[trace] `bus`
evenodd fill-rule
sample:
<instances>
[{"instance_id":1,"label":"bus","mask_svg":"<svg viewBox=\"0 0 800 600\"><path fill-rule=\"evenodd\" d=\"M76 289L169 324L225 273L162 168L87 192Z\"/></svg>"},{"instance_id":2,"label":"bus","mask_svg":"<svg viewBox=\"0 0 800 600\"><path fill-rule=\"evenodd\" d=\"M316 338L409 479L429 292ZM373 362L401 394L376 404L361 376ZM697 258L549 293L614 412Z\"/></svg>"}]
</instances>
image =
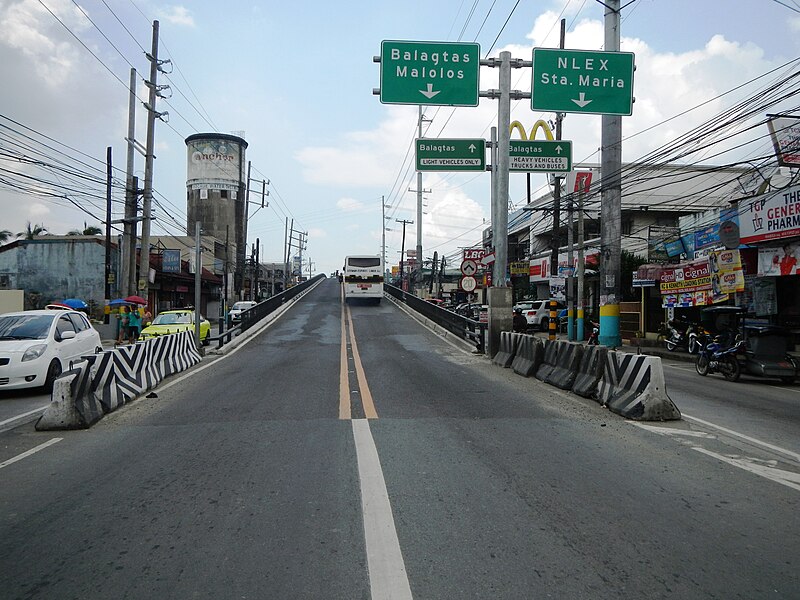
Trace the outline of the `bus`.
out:
<instances>
[{"instance_id":1,"label":"bus","mask_svg":"<svg viewBox=\"0 0 800 600\"><path fill-rule=\"evenodd\" d=\"M383 295L384 272L382 260L380 255L346 256L343 271L344 298L347 303L351 299L367 299L379 304Z\"/></svg>"}]
</instances>

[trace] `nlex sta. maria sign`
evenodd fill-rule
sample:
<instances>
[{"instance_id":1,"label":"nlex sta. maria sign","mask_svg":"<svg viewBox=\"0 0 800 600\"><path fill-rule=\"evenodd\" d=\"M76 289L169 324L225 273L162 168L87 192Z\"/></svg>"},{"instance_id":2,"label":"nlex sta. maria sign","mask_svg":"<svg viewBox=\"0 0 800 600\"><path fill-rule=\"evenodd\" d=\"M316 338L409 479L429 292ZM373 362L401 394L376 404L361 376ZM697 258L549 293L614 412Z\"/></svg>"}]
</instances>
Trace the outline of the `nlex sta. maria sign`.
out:
<instances>
[{"instance_id":1,"label":"nlex sta. maria sign","mask_svg":"<svg viewBox=\"0 0 800 600\"><path fill-rule=\"evenodd\" d=\"M595 114L631 115L633 100L634 53L533 48L533 61L531 106L533 110Z\"/></svg>"}]
</instances>

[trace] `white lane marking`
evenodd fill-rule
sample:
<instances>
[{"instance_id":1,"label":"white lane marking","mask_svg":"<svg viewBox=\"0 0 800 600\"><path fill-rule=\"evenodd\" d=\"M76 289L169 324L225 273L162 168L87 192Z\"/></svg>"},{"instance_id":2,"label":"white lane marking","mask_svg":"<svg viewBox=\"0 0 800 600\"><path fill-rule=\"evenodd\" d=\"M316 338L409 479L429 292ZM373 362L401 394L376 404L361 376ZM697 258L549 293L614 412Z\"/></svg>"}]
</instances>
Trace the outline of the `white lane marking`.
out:
<instances>
[{"instance_id":1,"label":"white lane marking","mask_svg":"<svg viewBox=\"0 0 800 600\"><path fill-rule=\"evenodd\" d=\"M696 437L710 439L716 439L716 436L713 435L706 432L675 429L644 424L638 422L628 421L631 423L643 429L665 435L675 435L691 437Z\"/></svg>"},{"instance_id":2,"label":"white lane marking","mask_svg":"<svg viewBox=\"0 0 800 600\"><path fill-rule=\"evenodd\" d=\"M58 442L62 441L63 438L52 438L52 439L23 453L5 461L0 464L0 469L19 461Z\"/></svg>"},{"instance_id":3,"label":"white lane marking","mask_svg":"<svg viewBox=\"0 0 800 600\"><path fill-rule=\"evenodd\" d=\"M3 420L5 421L0 421L0 428L8 424L31 415L44 412L47 407L41 407L36 409L35 409L28 412L17 415L9 419Z\"/></svg>"},{"instance_id":4,"label":"white lane marking","mask_svg":"<svg viewBox=\"0 0 800 600\"><path fill-rule=\"evenodd\" d=\"M357 457L361 491L363 517L367 558L372 600L412 600L412 596L397 534L383 474L368 419L353 419L352 425Z\"/></svg>"},{"instance_id":5,"label":"white lane marking","mask_svg":"<svg viewBox=\"0 0 800 600\"><path fill-rule=\"evenodd\" d=\"M750 472L754 474L771 480L796 490L800 491L800 473L791 472L766 466L753 461L753 459L732 457L719 454L700 447L693 447L692 449L709 456L736 467Z\"/></svg>"},{"instance_id":6,"label":"white lane marking","mask_svg":"<svg viewBox=\"0 0 800 600\"><path fill-rule=\"evenodd\" d=\"M715 424L683 413L683 418L711 427L749 442L782 454L791 458L800 463L800 454L760 440Z\"/></svg>"}]
</instances>

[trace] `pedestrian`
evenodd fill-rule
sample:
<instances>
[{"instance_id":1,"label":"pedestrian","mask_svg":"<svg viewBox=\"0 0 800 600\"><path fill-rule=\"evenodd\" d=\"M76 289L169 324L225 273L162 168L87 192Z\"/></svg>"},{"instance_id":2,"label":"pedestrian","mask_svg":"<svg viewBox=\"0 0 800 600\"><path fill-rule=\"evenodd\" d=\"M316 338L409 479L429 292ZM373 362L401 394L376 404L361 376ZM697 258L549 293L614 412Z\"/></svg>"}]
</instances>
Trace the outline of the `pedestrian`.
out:
<instances>
[{"instance_id":1,"label":"pedestrian","mask_svg":"<svg viewBox=\"0 0 800 600\"><path fill-rule=\"evenodd\" d=\"M146 308L145 311L142 322L142 328L146 327L150 325L152 321L152 314L149 309L150 308Z\"/></svg>"},{"instance_id":2,"label":"pedestrian","mask_svg":"<svg viewBox=\"0 0 800 600\"><path fill-rule=\"evenodd\" d=\"M128 306L123 306L119 308L118 323L118 329L117 344L123 344L124 338L128 335L129 317L130 314Z\"/></svg>"},{"instance_id":3,"label":"pedestrian","mask_svg":"<svg viewBox=\"0 0 800 600\"><path fill-rule=\"evenodd\" d=\"M141 318L138 308L135 308L130 311L129 315L128 334L129 339L129 343L135 343L138 338L140 329L141 322Z\"/></svg>"},{"instance_id":4,"label":"pedestrian","mask_svg":"<svg viewBox=\"0 0 800 600\"><path fill-rule=\"evenodd\" d=\"M518 308L514 310L514 314L512 324L512 328L514 332L526 333L527 327L527 319L522 313L522 309Z\"/></svg>"}]
</instances>

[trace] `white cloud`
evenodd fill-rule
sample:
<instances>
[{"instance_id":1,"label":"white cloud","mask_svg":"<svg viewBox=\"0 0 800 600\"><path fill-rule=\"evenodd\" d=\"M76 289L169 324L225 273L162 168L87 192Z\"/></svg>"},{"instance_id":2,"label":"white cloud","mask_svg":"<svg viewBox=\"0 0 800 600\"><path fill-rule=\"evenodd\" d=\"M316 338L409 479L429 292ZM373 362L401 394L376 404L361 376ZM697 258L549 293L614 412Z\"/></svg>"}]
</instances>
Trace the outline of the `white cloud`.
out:
<instances>
[{"instance_id":1,"label":"white cloud","mask_svg":"<svg viewBox=\"0 0 800 600\"><path fill-rule=\"evenodd\" d=\"M364 207L363 203L355 199L347 197L345 197L338 200L336 204L338 208L346 212L350 212L362 209Z\"/></svg>"},{"instance_id":2,"label":"white cloud","mask_svg":"<svg viewBox=\"0 0 800 600\"><path fill-rule=\"evenodd\" d=\"M308 231L308 237L312 239L318 239L327 237L327 231L323 229L319 228L310 228Z\"/></svg>"},{"instance_id":3,"label":"white cloud","mask_svg":"<svg viewBox=\"0 0 800 600\"><path fill-rule=\"evenodd\" d=\"M0 29L4 32L1 43L19 52L26 57L39 77L41 82L53 88L57 88L71 77L73 71L80 58L80 52L86 52L70 40L63 39L63 28L58 20L77 35L81 33L92 25L78 7L67 0L56 0L48 3L49 10L35 0L25 0L18 3L6 5L4 9L0 7Z\"/></svg>"},{"instance_id":4,"label":"white cloud","mask_svg":"<svg viewBox=\"0 0 800 600\"><path fill-rule=\"evenodd\" d=\"M158 14L160 18L175 25L190 27L195 27L195 21L188 9L181 5L169 6L160 10Z\"/></svg>"}]
</instances>

